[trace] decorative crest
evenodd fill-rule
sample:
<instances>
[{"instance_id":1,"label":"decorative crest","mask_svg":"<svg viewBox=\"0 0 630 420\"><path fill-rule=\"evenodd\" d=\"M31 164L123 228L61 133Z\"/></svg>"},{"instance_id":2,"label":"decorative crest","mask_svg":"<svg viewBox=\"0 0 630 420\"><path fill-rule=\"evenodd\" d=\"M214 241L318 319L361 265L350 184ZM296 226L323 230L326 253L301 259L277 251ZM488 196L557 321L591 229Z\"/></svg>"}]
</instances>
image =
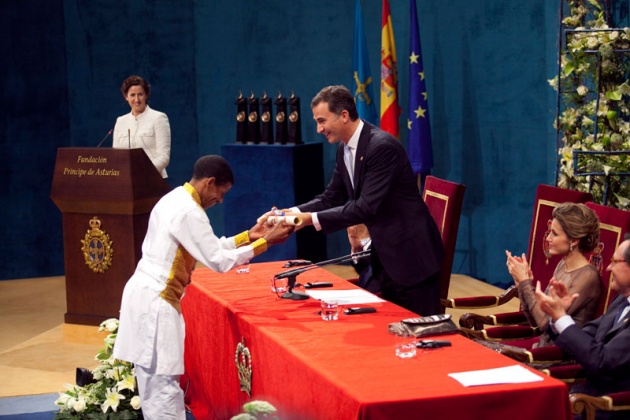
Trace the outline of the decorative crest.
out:
<instances>
[{"instance_id":1,"label":"decorative crest","mask_svg":"<svg viewBox=\"0 0 630 420\"><path fill-rule=\"evenodd\" d=\"M86 265L95 273L104 273L111 266L113 250L109 235L100 229L101 225L101 221L96 216L89 220L90 231L88 230L83 240L81 240L83 253Z\"/></svg>"},{"instance_id":2,"label":"decorative crest","mask_svg":"<svg viewBox=\"0 0 630 420\"><path fill-rule=\"evenodd\" d=\"M237 344L236 348L235 359L240 385L241 391L246 392L250 398L251 397L252 381L252 377L251 354L249 350L245 345L245 339L243 336L241 342Z\"/></svg>"}]
</instances>

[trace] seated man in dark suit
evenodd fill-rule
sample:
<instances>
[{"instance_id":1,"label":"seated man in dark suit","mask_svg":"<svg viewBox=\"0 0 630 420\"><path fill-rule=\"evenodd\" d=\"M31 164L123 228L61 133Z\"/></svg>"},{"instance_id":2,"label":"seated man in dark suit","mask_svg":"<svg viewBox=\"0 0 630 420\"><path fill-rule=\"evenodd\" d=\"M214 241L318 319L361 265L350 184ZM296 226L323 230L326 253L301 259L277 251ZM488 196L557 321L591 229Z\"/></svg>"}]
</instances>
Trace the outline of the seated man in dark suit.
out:
<instances>
[{"instance_id":1,"label":"seated man in dark suit","mask_svg":"<svg viewBox=\"0 0 630 420\"><path fill-rule=\"evenodd\" d=\"M577 296L569 294L566 286L552 279L550 284L552 285L549 295L545 295L537 284L536 297L541 309L551 317L553 323L551 327L555 336L555 344L564 351L573 355L586 371L586 381L573 387L571 391L597 396L615 392L630 390L630 310L630 249L630 235L627 234L615 252L607 270L611 271L613 276L612 289L617 291L618 295L611 304L606 314L593 321L584 324L582 328L577 327L570 316L566 315L566 310ZM628 418L628 412L597 412L597 419Z\"/></svg>"},{"instance_id":2,"label":"seated man in dark suit","mask_svg":"<svg viewBox=\"0 0 630 420\"><path fill-rule=\"evenodd\" d=\"M380 293L380 287L378 282L374 281L370 256L359 258L353 257L352 264L359 277L358 286L373 293ZM358 224L347 228L348 237L352 253L371 250L371 240L366 224Z\"/></svg>"}]
</instances>

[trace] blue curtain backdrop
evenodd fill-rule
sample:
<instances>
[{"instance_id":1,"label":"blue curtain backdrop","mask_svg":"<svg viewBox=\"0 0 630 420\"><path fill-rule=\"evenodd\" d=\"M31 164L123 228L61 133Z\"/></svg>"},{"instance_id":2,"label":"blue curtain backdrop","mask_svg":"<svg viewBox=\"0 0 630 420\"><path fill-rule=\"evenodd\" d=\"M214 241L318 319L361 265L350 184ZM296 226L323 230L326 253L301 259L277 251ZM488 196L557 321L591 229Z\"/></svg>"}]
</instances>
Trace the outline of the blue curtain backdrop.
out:
<instances>
[{"instance_id":1,"label":"blue curtain backdrop","mask_svg":"<svg viewBox=\"0 0 630 420\"><path fill-rule=\"evenodd\" d=\"M56 148L64 146L95 146L115 122L116 117L129 111L118 89L123 79L130 74L144 75L152 84L151 106L169 115L173 136L169 183L175 187L188 179L194 161L200 154L219 153L221 145L235 141L234 100L240 91L288 95L292 91L302 99L304 141L323 142L310 118L309 101L321 87L331 84L349 84L352 67L354 16L354 2L270 0L260 3L247 0L219 1L25 0L0 4L2 109L0 114L1 170L0 280L64 274L60 214L49 198ZM536 184L554 182L555 155L553 122L556 96L546 83L556 72L558 6L556 1L507 2L503 0L464 1L417 0L433 139L434 175L468 185L453 270L495 283L506 281L503 251L525 252ZM390 2L399 63L400 103L406 116L408 70L406 63L409 39L409 2ZM363 15L373 77L379 77L381 0L363 0ZM349 249L345 231L328 237L328 257L346 254ZM324 178L329 179L334 166L334 147L324 144ZM208 213L218 234L233 234L223 231L223 207L219 206ZM619 26L627 26L628 0L614 6ZM247 203L265 210L272 205L287 206L297 203Z\"/></svg>"}]
</instances>

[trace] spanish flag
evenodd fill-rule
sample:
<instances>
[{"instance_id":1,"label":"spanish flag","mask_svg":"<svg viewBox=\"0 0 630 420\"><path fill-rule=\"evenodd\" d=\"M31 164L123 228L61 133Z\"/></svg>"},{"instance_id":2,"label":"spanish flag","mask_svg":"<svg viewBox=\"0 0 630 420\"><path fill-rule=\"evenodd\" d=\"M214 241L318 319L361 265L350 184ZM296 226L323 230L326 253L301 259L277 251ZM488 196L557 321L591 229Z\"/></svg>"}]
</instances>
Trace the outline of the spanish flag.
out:
<instances>
[{"instance_id":1,"label":"spanish flag","mask_svg":"<svg viewBox=\"0 0 630 420\"><path fill-rule=\"evenodd\" d=\"M400 108L398 104L398 81L395 46L390 9L388 0L383 0L382 5L382 37L381 60L381 88L380 121L381 128L390 133L397 138L399 138L399 122Z\"/></svg>"}]
</instances>

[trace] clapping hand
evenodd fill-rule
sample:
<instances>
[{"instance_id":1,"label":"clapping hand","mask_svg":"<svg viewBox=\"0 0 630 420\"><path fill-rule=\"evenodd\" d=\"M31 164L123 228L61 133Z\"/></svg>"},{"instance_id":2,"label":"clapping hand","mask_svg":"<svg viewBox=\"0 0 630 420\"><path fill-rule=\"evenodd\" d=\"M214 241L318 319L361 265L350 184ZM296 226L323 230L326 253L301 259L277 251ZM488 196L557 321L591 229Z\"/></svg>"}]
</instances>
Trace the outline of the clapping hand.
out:
<instances>
[{"instance_id":1,"label":"clapping hand","mask_svg":"<svg viewBox=\"0 0 630 420\"><path fill-rule=\"evenodd\" d=\"M507 258L506 265L509 273L512 277L516 285L517 285L523 281L530 279L533 279L533 273L530 267L525 254L523 253L521 257L517 256L513 256L510 251L505 251Z\"/></svg>"},{"instance_id":2,"label":"clapping hand","mask_svg":"<svg viewBox=\"0 0 630 420\"><path fill-rule=\"evenodd\" d=\"M536 283L535 295L541 309L555 321L559 318L565 315L571 305L579 295L577 293L570 295L568 288L563 283L559 282L552 278L549 285L548 294L545 294L541 289L540 282Z\"/></svg>"}]
</instances>

